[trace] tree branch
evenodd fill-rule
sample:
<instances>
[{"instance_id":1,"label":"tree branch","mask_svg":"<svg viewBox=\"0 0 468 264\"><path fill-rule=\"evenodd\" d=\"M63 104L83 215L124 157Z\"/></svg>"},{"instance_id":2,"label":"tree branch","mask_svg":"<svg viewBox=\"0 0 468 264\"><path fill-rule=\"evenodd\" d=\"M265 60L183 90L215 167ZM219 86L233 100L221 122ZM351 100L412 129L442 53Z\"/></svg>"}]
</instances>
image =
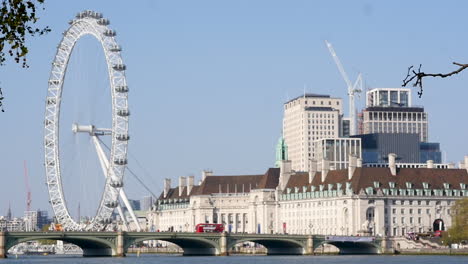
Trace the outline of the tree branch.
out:
<instances>
[{"instance_id":1,"label":"tree branch","mask_svg":"<svg viewBox=\"0 0 468 264\"><path fill-rule=\"evenodd\" d=\"M421 72L421 70L422 64L420 64L418 69L417 72L414 68L414 66L410 66L408 69L407 75L403 81L402 87L403 86L404 88L408 84L414 81L415 82L411 85L414 87L419 87L418 95L421 97L423 93L423 88L422 79L425 77L438 77L445 78L459 73L467 68L468 68L468 64L464 64L455 62L452 63L455 65L460 67L458 69L448 73L442 74L444 73L427 73Z\"/></svg>"}]
</instances>

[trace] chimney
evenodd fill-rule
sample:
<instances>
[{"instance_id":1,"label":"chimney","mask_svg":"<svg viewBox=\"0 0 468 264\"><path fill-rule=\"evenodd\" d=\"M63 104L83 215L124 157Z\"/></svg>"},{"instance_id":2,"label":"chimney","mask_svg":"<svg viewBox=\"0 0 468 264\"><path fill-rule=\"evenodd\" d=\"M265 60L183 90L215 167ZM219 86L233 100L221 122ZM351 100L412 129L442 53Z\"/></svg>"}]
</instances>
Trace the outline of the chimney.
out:
<instances>
[{"instance_id":1,"label":"chimney","mask_svg":"<svg viewBox=\"0 0 468 264\"><path fill-rule=\"evenodd\" d=\"M209 170L203 170L202 173L202 177L201 181L203 182L207 176L211 176L213 175L213 171Z\"/></svg>"},{"instance_id":2,"label":"chimney","mask_svg":"<svg viewBox=\"0 0 468 264\"><path fill-rule=\"evenodd\" d=\"M395 176L396 176L396 157L397 155L393 153L389 153L388 156L389 168L391 172L392 175Z\"/></svg>"},{"instance_id":3,"label":"chimney","mask_svg":"<svg viewBox=\"0 0 468 264\"><path fill-rule=\"evenodd\" d=\"M187 181L187 196L189 196L194 185L194 176L188 176Z\"/></svg>"},{"instance_id":4,"label":"chimney","mask_svg":"<svg viewBox=\"0 0 468 264\"><path fill-rule=\"evenodd\" d=\"M309 184L311 184L314 178L316 173L317 173L317 161L315 159L311 159L310 161L309 174Z\"/></svg>"},{"instance_id":5,"label":"chimney","mask_svg":"<svg viewBox=\"0 0 468 264\"><path fill-rule=\"evenodd\" d=\"M280 190L284 190L288 182L290 177L292 174L291 161L289 160L282 160L280 164L280 171L279 182L278 186Z\"/></svg>"},{"instance_id":6,"label":"chimney","mask_svg":"<svg viewBox=\"0 0 468 264\"><path fill-rule=\"evenodd\" d=\"M348 179L351 180L357 166L357 158L353 155L349 155L349 159L348 174Z\"/></svg>"},{"instance_id":7,"label":"chimney","mask_svg":"<svg viewBox=\"0 0 468 264\"><path fill-rule=\"evenodd\" d=\"M433 160L427 160L427 166L426 167L430 169L433 169L434 168L434 164Z\"/></svg>"},{"instance_id":8,"label":"chimney","mask_svg":"<svg viewBox=\"0 0 468 264\"><path fill-rule=\"evenodd\" d=\"M167 178L165 178L164 181L164 198L167 198L168 193L170 188L171 188L171 179Z\"/></svg>"},{"instance_id":9,"label":"chimney","mask_svg":"<svg viewBox=\"0 0 468 264\"><path fill-rule=\"evenodd\" d=\"M321 178L322 182L324 182L329 171L330 170L329 161L325 159L322 159L321 174Z\"/></svg>"},{"instance_id":10,"label":"chimney","mask_svg":"<svg viewBox=\"0 0 468 264\"><path fill-rule=\"evenodd\" d=\"M468 173L468 156L464 156L464 167L467 171Z\"/></svg>"},{"instance_id":11,"label":"chimney","mask_svg":"<svg viewBox=\"0 0 468 264\"><path fill-rule=\"evenodd\" d=\"M179 191L179 196L182 196L183 188L185 187L186 183L186 177L180 176L179 179L179 187L178 185Z\"/></svg>"},{"instance_id":12,"label":"chimney","mask_svg":"<svg viewBox=\"0 0 468 264\"><path fill-rule=\"evenodd\" d=\"M357 164L356 164L358 168L361 168L363 164L362 165L362 161L363 163L362 158L358 158L357 160Z\"/></svg>"}]
</instances>

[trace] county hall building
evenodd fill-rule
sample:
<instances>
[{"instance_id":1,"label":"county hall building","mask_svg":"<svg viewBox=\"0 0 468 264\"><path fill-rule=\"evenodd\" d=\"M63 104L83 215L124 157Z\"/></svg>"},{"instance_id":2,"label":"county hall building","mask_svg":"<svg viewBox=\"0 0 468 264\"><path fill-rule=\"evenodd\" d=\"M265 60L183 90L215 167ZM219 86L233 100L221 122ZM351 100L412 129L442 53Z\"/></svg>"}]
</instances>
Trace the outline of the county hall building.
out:
<instances>
[{"instance_id":1,"label":"county hall building","mask_svg":"<svg viewBox=\"0 0 468 264\"><path fill-rule=\"evenodd\" d=\"M448 229L452 224L451 207L457 200L468 197L468 156L460 167L437 168L429 161L424 167L414 168L405 168L399 167L394 154L390 154L388 167L362 167L362 160L353 156L349 156L349 165L347 169L330 170L329 164L325 159L320 162L312 161L308 172L293 171L289 160L278 161L279 168L269 168L264 174L250 175L216 176L209 172L204 172L198 185L194 183L194 177L180 177L178 186L172 187L169 179L165 179L164 190L149 214L149 225L159 231L168 231L193 232L198 223L224 223L226 231L238 233L278 233L301 234L401 236L411 232L427 232Z\"/></svg>"}]
</instances>

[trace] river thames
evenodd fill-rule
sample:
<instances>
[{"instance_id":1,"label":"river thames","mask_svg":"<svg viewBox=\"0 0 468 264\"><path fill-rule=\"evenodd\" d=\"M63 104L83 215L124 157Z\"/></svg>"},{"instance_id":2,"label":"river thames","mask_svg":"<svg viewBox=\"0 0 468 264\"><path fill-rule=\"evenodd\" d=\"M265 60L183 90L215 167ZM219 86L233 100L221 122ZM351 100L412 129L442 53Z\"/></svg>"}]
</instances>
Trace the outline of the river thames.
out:
<instances>
[{"instance_id":1,"label":"river thames","mask_svg":"<svg viewBox=\"0 0 468 264\"><path fill-rule=\"evenodd\" d=\"M125 258L84 258L80 256L18 256L18 258L11 256L7 259L0 260L1 264L14 263L55 264L55 263L84 264L150 264L148 263L181 264L187 263L194 264L213 264L217 263L230 264L325 264L388 264L392 263L409 264L457 264L468 263L468 256L433 256L429 255L421 256L396 256L388 255L382 256L360 255L344 255L322 256L240 256L218 257L185 257L178 255L143 255L139 257L131 255Z\"/></svg>"}]
</instances>

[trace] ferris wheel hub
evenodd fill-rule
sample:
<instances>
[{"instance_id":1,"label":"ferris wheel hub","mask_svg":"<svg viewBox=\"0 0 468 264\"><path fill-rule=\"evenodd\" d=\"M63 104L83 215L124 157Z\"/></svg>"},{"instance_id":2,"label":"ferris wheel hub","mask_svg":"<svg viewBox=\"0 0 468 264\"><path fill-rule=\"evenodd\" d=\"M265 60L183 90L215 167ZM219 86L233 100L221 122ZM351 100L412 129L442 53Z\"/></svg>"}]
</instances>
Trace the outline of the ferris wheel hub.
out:
<instances>
[{"instance_id":1,"label":"ferris wheel hub","mask_svg":"<svg viewBox=\"0 0 468 264\"><path fill-rule=\"evenodd\" d=\"M72 126L72 131L75 133L82 133L80 132L86 133L90 133L88 134L93 135L95 131L95 127L92 125L80 125L76 123L73 123Z\"/></svg>"},{"instance_id":2,"label":"ferris wheel hub","mask_svg":"<svg viewBox=\"0 0 468 264\"><path fill-rule=\"evenodd\" d=\"M101 128L97 128L93 125L82 125L75 123L72 124L72 129L73 133L88 133L92 136L101 135L106 135L111 134L112 130L112 129Z\"/></svg>"}]
</instances>

